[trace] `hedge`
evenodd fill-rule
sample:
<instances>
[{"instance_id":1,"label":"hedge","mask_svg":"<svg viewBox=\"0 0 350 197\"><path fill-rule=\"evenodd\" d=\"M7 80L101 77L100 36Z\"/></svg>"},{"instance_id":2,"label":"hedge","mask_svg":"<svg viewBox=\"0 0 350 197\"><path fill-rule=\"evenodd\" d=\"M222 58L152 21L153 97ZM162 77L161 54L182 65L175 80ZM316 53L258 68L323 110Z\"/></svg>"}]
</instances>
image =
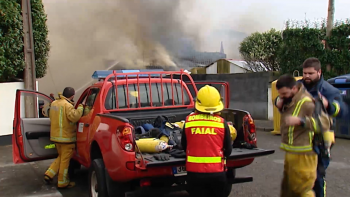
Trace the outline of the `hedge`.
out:
<instances>
[{"instance_id":1,"label":"hedge","mask_svg":"<svg viewBox=\"0 0 350 197\"><path fill-rule=\"evenodd\" d=\"M24 63L23 23L21 9L21 0L1 0L0 3L0 75L0 82L8 81L15 77L20 75L24 69L25 64ZM47 67L48 54L50 49L50 44L47 38L48 34L48 29L46 25L47 16L46 16L43 5L42 0L31 0L32 12L33 35L34 41L35 62L36 68L36 77L41 78L45 76Z\"/></svg>"},{"instance_id":2,"label":"hedge","mask_svg":"<svg viewBox=\"0 0 350 197\"><path fill-rule=\"evenodd\" d=\"M326 39L326 20L322 20L317 22L311 23L308 21L287 21L285 29L281 33L282 37L282 41L278 43L274 42L274 45L265 43L262 45L258 42L254 43L261 46L258 47L266 47L262 50L268 53L271 49L270 46L274 46L277 53L273 60L269 60L277 62L281 74L288 73L292 73L296 70L302 71L301 66L304 60L310 57L315 57L319 58L322 64L322 69L325 79L344 74L350 73L350 20L336 21L330 37ZM321 40L326 40L330 48L327 50ZM251 60L246 57L246 53L241 53L245 60ZM245 47L247 38L240 44ZM250 51L253 51L259 46L257 46L251 47ZM326 69L328 64L331 69ZM255 33L250 36L257 36ZM244 50L249 51L249 48ZM263 35L264 33L259 33Z\"/></svg>"},{"instance_id":3,"label":"hedge","mask_svg":"<svg viewBox=\"0 0 350 197\"><path fill-rule=\"evenodd\" d=\"M0 3L0 57L0 81L6 81L14 77L21 71L24 69L24 63L23 40L23 35L22 22L21 9L20 4L12 0L1 0Z\"/></svg>"},{"instance_id":4,"label":"hedge","mask_svg":"<svg viewBox=\"0 0 350 197\"><path fill-rule=\"evenodd\" d=\"M316 57L320 59L324 76L326 78L334 77L338 75L349 73L350 54L349 52L350 40L347 38L350 34L350 27L349 20L341 21L337 21L331 33L331 37L326 39L326 25L325 20L322 21L317 23L311 24L307 21L303 22L287 22L285 30L283 32L283 40L280 52L278 56L278 59L282 73L291 73L295 70L302 71L301 65L306 58L311 57ZM330 47L329 49L324 48L322 40L326 40ZM331 69L326 69L329 64Z\"/></svg>"}]
</instances>

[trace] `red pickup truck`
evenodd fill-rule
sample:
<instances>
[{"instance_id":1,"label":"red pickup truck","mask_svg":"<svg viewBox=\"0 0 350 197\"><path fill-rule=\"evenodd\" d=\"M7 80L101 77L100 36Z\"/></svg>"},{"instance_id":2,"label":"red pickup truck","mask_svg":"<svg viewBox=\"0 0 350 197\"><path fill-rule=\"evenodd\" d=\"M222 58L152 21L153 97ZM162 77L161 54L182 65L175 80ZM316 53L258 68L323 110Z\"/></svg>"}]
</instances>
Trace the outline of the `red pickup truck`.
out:
<instances>
[{"instance_id":1,"label":"red pickup truck","mask_svg":"<svg viewBox=\"0 0 350 197\"><path fill-rule=\"evenodd\" d=\"M76 150L69 169L71 174L82 165L89 169L89 196L116 197L141 194L157 195L186 189L186 179L185 158L171 158L165 161L156 160L151 153L141 153L137 147L135 135L135 127L148 123L152 123L158 115L167 116L170 122L181 121L194 110L194 99L198 88L206 84L210 84L219 89L226 107L221 114L227 121L231 121L237 130L237 137L233 144L234 148L231 154L227 159L227 175L230 183L227 189L227 196L231 193L232 184L252 181L252 177L235 177L235 169L250 165L256 157L273 154L275 150L266 150L257 148L255 126L252 118L248 112L240 110L229 109L229 84L225 82L202 81L194 82L190 75L182 70L173 72L140 70L135 71L96 71L92 76L99 81L86 89L76 103L76 107L80 104L84 104L84 111L83 115L77 124L77 135ZM13 163L20 163L56 158L57 154L54 144L50 141L50 119L43 116L41 110L42 106L53 102L52 98L39 92L24 90L17 90L13 128Z\"/></svg>"}]
</instances>

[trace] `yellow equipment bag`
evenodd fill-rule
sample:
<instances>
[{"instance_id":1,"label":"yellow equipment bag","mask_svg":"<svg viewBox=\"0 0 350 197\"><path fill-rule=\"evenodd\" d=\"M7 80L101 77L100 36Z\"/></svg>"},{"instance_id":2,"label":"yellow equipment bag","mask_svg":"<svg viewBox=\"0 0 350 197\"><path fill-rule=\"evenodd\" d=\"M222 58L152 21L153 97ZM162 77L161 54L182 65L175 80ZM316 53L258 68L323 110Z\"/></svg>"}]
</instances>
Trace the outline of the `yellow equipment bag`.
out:
<instances>
[{"instance_id":1,"label":"yellow equipment bag","mask_svg":"<svg viewBox=\"0 0 350 197\"><path fill-rule=\"evenodd\" d=\"M185 122L186 121L182 121L178 122L175 122L175 124L177 124L182 130Z\"/></svg>"},{"instance_id":2,"label":"yellow equipment bag","mask_svg":"<svg viewBox=\"0 0 350 197\"><path fill-rule=\"evenodd\" d=\"M169 138L166 136L164 135L160 137L160 140L165 141L167 144L169 142Z\"/></svg>"},{"instance_id":3,"label":"yellow equipment bag","mask_svg":"<svg viewBox=\"0 0 350 197\"><path fill-rule=\"evenodd\" d=\"M167 148L168 148L168 144L164 141L159 139L153 138L146 138L142 139L136 140L136 143L140 151L146 153L157 153L161 152Z\"/></svg>"}]
</instances>

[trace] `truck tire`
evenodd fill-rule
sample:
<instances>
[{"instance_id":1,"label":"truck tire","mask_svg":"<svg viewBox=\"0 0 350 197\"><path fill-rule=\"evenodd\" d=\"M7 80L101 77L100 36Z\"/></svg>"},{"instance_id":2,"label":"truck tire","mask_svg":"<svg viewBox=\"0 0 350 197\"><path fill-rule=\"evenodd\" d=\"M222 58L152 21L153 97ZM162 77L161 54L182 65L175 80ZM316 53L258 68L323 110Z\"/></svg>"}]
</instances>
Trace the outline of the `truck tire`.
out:
<instances>
[{"instance_id":1,"label":"truck tire","mask_svg":"<svg viewBox=\"0 0 350 197\"><path fill-rule=\"evenodd\" d=\"M91 166L89 170L89 196L92 197L124 197L125 195L125 190L128 189L129 184L125 184L114 182L109 176L107 171L106 171L103 159L100 158L98 159L93 160Z\"/></svg>"},{"instance_id":2,"label":"truck tire","mask_svg":"<svg viewBox=\"0 0 350 197\"><path fill-rule=\"evenodd\" d=\"M91 164L89 171L89 179L88 177L89 183L89 196L92 197L109 197L107 187L105 173L105 167L102 159L100 158L98 159L94 159Z\"/></svg>"},{"instance_id":3,"label":"truck tire","mask_svg":"<svg viewBox=\"0 0 350 197\"><path fill-rule=\"evenodd\" d=\"M227 197L230 195L232 188L232 184L228 184L225 188L225 191L224 196Z\"/></svg>"}]
</instances>

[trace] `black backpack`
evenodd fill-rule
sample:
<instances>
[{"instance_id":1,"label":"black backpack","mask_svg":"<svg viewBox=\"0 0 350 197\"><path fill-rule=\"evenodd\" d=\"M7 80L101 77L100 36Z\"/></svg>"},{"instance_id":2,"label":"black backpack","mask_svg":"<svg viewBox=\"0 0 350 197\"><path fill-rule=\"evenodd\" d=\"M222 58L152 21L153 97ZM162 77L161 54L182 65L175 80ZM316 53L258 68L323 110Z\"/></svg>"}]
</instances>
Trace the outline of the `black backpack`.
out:
<instances>
[{"instance_id":1,"label":"black backpack","mask_svg":"<svg viewBox=\"0 0 350 197\"><path fill-rule=\"evenodd\" d=\"M320 156L324 158L329 158L330 156L330 151L326 148L325 143L323 137L323 132L325 132L323 128L321 123L320 116L322 113L323 112L327 114L327 111L324 105L323 104L322 98L319 93L317 94L320 96L316 96L314 99L315 99L314 104L315 102L315 109L313 113L313 117L315 120L317 125L320 129L320 131L319 133L315 133L314 136L313 142L314 146L318 146L320 150Z\"/></svg>"}]
</instances>

